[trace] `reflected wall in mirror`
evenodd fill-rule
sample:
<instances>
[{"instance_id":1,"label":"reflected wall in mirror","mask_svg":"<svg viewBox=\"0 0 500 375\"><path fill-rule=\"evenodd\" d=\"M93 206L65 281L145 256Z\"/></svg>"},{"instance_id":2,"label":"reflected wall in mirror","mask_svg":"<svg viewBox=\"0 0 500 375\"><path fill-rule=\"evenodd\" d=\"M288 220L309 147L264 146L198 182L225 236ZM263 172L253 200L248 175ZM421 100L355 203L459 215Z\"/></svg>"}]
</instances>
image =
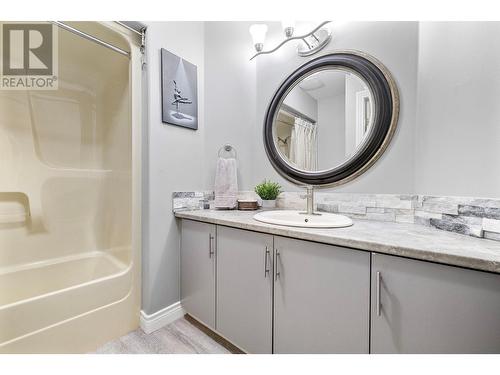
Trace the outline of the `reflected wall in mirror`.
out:
<instances>
[{"instance_id":1,"label":"reflected wall in mirror","mask_svg":"<svg viewBox=\"0 0 500 375\"><path fill-rule=\"evenodd\" d=\"M373 120L373 97L368 85L360 76L349 70L335 67L316 71L299 80L286 95L280 106L275 119L273 129L275 145L283 159L298 169L311 172L331 170L349 160L357 151L369 134Z\"/></svg>"}]
</instances>

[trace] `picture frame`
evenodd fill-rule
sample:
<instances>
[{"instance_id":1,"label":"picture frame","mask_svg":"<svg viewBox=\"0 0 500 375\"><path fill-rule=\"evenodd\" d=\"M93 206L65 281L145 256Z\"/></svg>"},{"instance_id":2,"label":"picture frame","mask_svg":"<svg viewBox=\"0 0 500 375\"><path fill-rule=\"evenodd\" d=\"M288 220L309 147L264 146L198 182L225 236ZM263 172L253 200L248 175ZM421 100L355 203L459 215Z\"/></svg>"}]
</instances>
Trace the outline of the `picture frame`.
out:
<instances>
[{"instance_id":1,"label":"picture frame","mask_svg":"<svg viewBox=\"0 0 500 375\"><path fill-rule=\"evenodd\" d=\"M161 87L162 109L162 122L172 125L188 128L194 130L198 130L198 108L197 85L197 66L165 49L161 48Z\"/></svg>"}]
</instances>

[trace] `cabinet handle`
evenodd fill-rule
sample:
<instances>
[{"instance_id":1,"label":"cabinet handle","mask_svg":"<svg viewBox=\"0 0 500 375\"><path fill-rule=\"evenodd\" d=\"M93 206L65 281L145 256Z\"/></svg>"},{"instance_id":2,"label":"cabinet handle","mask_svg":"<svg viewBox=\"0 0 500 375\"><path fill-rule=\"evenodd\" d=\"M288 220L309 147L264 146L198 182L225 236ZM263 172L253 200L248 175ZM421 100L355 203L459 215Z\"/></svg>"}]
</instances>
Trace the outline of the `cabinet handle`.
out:
<instances>
[{"instance_id":1,"label":"cabinet handle","mask_svg":"<svg viewBox=\"0 0 500 375\"><path fill-rule=\"evenodd\" d=\"M268 247L266 244L265 251L265 273L264 277L266 278L270 271L268 267L268 260L270 256L270 252Z\"/></svg>"},{"instance_id":2,"label":"cabinet handle","mask_svg":"<svg viewBox=\"0 0 500 375\"><path fill-rule=\"evenodd\" d=\"M377 316L380 316L381 312L381 273L382 272L378 271L376 273L376 310Z\"/></svg>"},{"instance_id":3,"label":"cabinet handle","mask_svg":"<svg viewBox=\"0 0 500 375\"><path fill-rule=\"evenodd\" d=\"M209 258L212 258L213 253L214 255L213 245L212 245L214 237L213 237L211 233L209 233Z\"/></svg>"},{"instance_id":4,"label":"cabinet handle","mask_svg":"<svg viewBox=\"0 0 500 375\"><path fill-rule=\"evenodd\" d=\"M280 268L279 270L280 264L280 253L278 249L276 249L276 266L275 264L276 269L275 280L277 281L280 276Z\"/></svg>"}]
</instances>

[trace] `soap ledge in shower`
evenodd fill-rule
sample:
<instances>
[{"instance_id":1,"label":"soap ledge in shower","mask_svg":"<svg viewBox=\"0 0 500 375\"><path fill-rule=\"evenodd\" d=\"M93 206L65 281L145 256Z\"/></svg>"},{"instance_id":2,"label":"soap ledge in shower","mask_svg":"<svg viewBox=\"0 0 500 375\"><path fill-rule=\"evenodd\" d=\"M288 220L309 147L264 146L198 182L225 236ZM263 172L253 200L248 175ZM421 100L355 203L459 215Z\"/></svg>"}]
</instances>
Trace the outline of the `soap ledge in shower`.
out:
<instances>
[{"instance_id":1,"label":"soap ledge in shower","mask_svg":"<svg viewBox=\"0 0 500 375\"><path fill-rule=\"evenodd\" d=\"M0 192L0 224L11 224L25 223L27 219L30 215L30 207L29 200L28 196L24 193L20 192Z\"/></svg>"}]
</instances>

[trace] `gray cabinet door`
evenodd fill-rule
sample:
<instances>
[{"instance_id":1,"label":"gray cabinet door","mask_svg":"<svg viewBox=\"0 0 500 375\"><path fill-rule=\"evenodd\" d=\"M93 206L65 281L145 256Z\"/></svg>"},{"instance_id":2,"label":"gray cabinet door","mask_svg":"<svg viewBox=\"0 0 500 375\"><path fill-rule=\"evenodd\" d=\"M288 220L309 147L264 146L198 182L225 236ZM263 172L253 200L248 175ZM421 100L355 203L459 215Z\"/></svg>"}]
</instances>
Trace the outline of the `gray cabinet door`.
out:
<instances>
[{"instance_id":1,"label":"gray cabinet door","mask_svg":"<svg viewBox=\"0 0 500 375\"><path fill-rule=\"evenodd\" d=\"M426 262L372 253L372 299L371 352L376 353L500 353L500 275L493 274Z\"/></svg>"},{"instance_id":2,"label":"gray cabinet door","mask_svg":"<svg viewBox=\"0 0 500 375\"><path fill-rule=\"evenodd\" d=\"M218 253L217 260L217 331L223 336L246 352L251 353L272 353L272 292L273 274L272 270L273 236L232 228L217 226Z\"/></svg>"},{"instance_id":3,"label":"gray cabinet door","mask_svg":"<svg viewBox=\"0 0 500 375\"><path fill-rule=\"evenodd\" d=\"M182 219L181 242L181 293L182 305L185 311L211 328L215 330L215 294L216 238L216 225Z\"/></svg>"},{"instance_id":4,"label":"gray cabinet door","mask_svg":"<svg viewBox=\"0 0 500 375\"><path fill-rule=\"evenodd\" d=\"M368 353L369 347L370 253L327 245L275 236L275 243L274 334L274 353Z\"/></svg>"}]
</instances>

